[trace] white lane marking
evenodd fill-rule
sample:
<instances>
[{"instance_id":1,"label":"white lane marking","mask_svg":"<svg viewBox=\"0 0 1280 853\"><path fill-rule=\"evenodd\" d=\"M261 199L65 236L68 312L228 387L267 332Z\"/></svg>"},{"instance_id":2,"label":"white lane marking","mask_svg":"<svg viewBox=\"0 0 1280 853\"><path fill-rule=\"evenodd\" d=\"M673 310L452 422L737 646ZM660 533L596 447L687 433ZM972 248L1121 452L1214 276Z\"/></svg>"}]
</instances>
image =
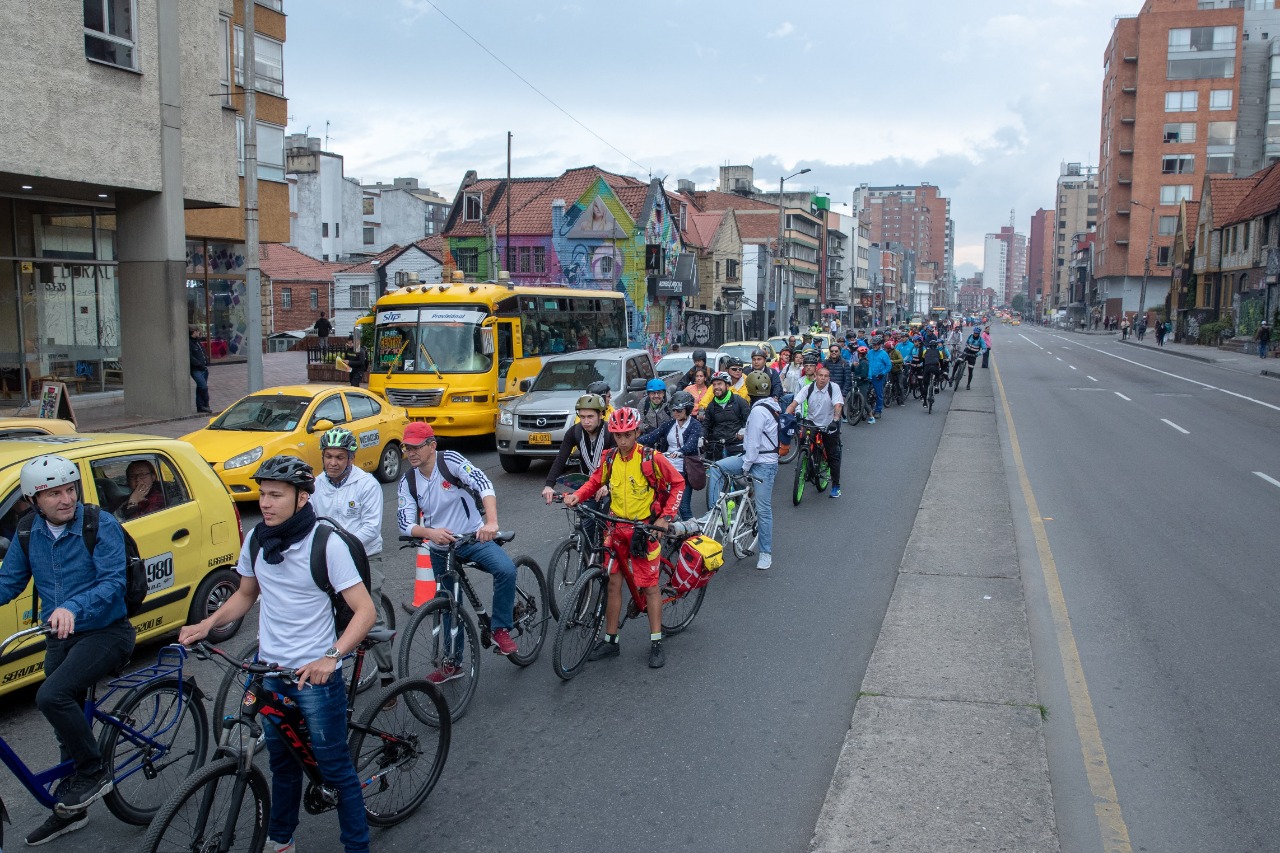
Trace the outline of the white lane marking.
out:
<instances>
[{"instance_id":1,"label":"white lane marking","mask_svg":"<svg viewBox=\"0 0 1280 853\"><path fill-rule=\"evenodd\" d=\"M1019 337L1021 337L1029 343L1033 344L1035 346L1039 349L1043 350L1044 348L1037 343L1031 340L1024 335L1019 332Z\"/></svg>"},{"instance_id":2,"label":"white lane marking","mask_svg":"<svg viewBox=\"0 0 1280 853\"><path fill-rule=\"evenodd\" d=\"M1255 471L1254 474L1264 480L1277 487L1280 487L1280 481L1273 478L1262 472Z\"/></svg>"},{"instance_id":3,"label":"white lane marking","mask_svg":"<svg viewBox=\"0 0 1280 853\"><path fill-rule=\"evenodd\" d=\"M1077 368L1073 365L1067 365L1073 370L1077 370Z\"/></svg>"},{"instance_id":4,"label":"white lane marking","mask_svg":"<svg viewBox=\"0 0 1280 853\"><path fill-rule=\"evenodd\" d=\"M1190 433L1185 429L1173 422L1167 419L1160 419L1165 423L1176 430L1185 435Z\"/></svg>"},{"instance_id":5,"label":"white lane marking","mask_svg":"<svg viewBox=\"0 0 1280 853\"><path fill-rule=\"evenodd\" d=\"M1129 398L1120 392L1116 391L1117 392L1113 392L1122 399L1126 401L1131 401L1131 398Z\"/></svg>"},{"instance_id":6,"label":"white lane marking","mask_svg":"<svg viewBox=\"0 0 1280 853\"><path fill-rule=\"evenodd\" d=\"M1063 359L1059 356L1056 357L1056 361L1057 360L1061 362Z\"/></svg>"},{"instance_id":7,"label":"white lane marking","mask_svg":"<svg viewBox=\"0 0 1280 853\"><path fill-rule=\"evenodd\" d=\"M1096 382L1098 382L1098 380L1090 375L1087 375L1086 378L1087 378L1091 381Z\"/></svg>"}]
</instances>

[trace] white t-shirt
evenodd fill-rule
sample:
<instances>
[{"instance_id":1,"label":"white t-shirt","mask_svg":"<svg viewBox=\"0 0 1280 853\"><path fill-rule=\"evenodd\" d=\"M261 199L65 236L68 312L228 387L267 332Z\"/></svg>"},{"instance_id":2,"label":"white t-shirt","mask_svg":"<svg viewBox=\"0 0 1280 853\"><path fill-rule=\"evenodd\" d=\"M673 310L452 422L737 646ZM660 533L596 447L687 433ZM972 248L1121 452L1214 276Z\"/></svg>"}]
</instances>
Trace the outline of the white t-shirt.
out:
<instances>
[{"instance_id":1,"label":"white t-shirt","mask_svg":"<svg viewBox=\"0 0 1280 853\"><path fill-rule=\"evenodd\" d=\"M683 473L683 455L682 450L684 438L689 428L689 422L687 418L683 423L674 421L667 435L668 451L664 454L676 470Z\"/></svg>"},{"instance_id":2,"label":"white t-shirt","mask_svg":"<svg viewBox=\"0 0 1280 853\"><path fill-rule=\"evenodd\" d=\"M335 642L337 636L329 596L315 584L310 571L310 551L315 529L309 535L283 552L283 561L277 565L269 564L260 553L255 566L250 564L250 537L246 537L236 569L241 576L257 578L260 589L259 638L261 660L293 669L320 659ZM336 591L340 592L362 582L345 544L337 535L330 534L325 553L330 583Z\"/></svg>"},{"instance_id":3,"label":"white t-shirt","mask_svg":"<svg viewBox=\"0 0 1280 853\"><path fill-rule=\"evenodd\" d=\"M328 477L322 473L316 480L316 490L310 501L318 515L325 516L334 520L358 538L364 546L367 555L371 557L380 554L383 547L382 532L384 497L382 487L371 474L353 466L339 487L332 485Z\"/></svg>"},{"instance_id":4,"label":"white t-shirt","mask_svg":"<svg viewBox=\"0 0 1280 853\"><path fill-rule=\"evenodd\" d=\"M808 419L821 428L825 428L831 424L834 419L834 404L843 404L843 395L837 383L829 382L826 389L819 389L816 383L807 386L797 393L795 399L798 411L804 402L808 401Z\"/></svg>"}]
</instances>

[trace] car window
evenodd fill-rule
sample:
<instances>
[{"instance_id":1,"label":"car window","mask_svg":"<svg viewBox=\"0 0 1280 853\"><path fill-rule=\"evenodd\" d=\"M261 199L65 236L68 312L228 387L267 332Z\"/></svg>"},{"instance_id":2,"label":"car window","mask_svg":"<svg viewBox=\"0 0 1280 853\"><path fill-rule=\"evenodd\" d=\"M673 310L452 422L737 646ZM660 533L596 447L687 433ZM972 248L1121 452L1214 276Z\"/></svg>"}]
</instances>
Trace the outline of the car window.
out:
<instances>
[{"instance_id":1,"label":"car window","mask_svg":"<svg viewBox=\"0 0 1280 853\"><path fill-rule=\"evenodd\" d=\"M617 369L616 362L608 359L592 359L586 360L566 359L545 363L538 375L531 390L536 391L557 391L574 390L583 391L591 383L603 380L608 381L612 389L616 384Z\"/></svg>"},{"instance_id":2,"label":"car window","mask_svg":"<svg viewBox=\"0 0 1280 853\"><path fill-rule=\"evenodd\" d=\"M123 522L185 503L191 499L189 490L170 460L162 455L145 453L106 457L94 460L91 464L91 470L100 505Z\"/></svg>"},{"instance_id":3,"label":"car window","mask_svg":"<svg viewBox=\"0 0 1280 853\"><path fill-rule=\"evenodd\" d=\"M640 377L640 373L637 364L637 360L628 358L625 362L625 381L623 391L631 387L632 381Z\"/></svg>"},{"instance_id":4,"label":"car window","mask_svg":"<svg viewBox=\"0 0 1280 853\"><path fill-rule=\"evenodd\" d=\"M32 507L21 494L19 487L15 486L0 502L0 558L6 553L16 533L18 523L22 517L31 511Z\"/></svg>"},{"instance_id":5,"label":"car window","mask_svg":"<svg viewBox=\"0 0 1280 853\"><path fill-rule=\"evenodd\" d=\"M326 419L336 425L346 422L347 418L342 403L342 394L333 394L322 401L317 407L309 422L309 426L314 426L319 420Z\"/></svg>"},{"instance_id":6,"label":"car window","mask_svg":"<svg viewBox=\"0 0 1280 853\"><path fill-rule=\"evenodd\" d=\"M375 416L380 412L380 407L372 398L362 394L345 393L347 404L352 421Z\"/></svg>"},{"instance_id":7,"label":"car window","mask_svg":"<svg viewBox=\"0 0 1280 853\"><path fill-rule=\"evenodd\" d=\"M632 360L637 363L639 371L641 377L647 380L655 377L652 363L650 359L641 356Z\"/></svg>"}]
</instances>

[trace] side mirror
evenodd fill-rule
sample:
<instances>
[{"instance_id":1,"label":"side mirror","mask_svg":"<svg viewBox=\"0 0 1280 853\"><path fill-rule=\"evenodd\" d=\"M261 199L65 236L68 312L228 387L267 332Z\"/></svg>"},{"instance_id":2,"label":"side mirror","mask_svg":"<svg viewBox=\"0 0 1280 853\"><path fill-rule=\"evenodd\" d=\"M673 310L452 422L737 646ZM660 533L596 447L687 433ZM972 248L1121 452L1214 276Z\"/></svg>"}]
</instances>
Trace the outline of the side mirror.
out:
<instances>
[{"instance_id":1,"label":"side mirror","mask_svg":"<svg viewBox=\"0 0 1280 853\"><path fill-rule=\"evenodd\" d=\"M325 432L333 428L334 424L333 422L327 419L321 419L314 422L310 428L310 432Z\"/></svg>"},{"instance_id":2,"label":"side mirror","mask_svg":"<svg viewBox=\"0 0 1280 853\"><path fill-rule=\"evenodd\" d=\"M522 393L528 392L531 388L533 384L533 378L527 378L519 381L519 388Z\"/></svg>"},{"instance_id":3,"label":"side mirror","mask_svg":"<svg viewBox=\"0 0 1280 853\"><path fill-rule=\"evenodd\" d=\"M628 385L628 391L634 392L637 391L643 391L647 385L647 381L644 378L638 377L631 380Z\"/></svg>"}]
</instances>

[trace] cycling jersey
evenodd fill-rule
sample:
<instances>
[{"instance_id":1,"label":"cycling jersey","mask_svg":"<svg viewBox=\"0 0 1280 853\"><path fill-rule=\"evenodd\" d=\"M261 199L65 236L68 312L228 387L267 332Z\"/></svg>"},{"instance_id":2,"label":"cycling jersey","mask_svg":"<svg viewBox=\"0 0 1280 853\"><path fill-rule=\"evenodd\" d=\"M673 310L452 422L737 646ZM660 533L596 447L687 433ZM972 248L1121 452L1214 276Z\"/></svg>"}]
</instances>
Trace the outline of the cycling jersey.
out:
<instances>
[{"instance_id":1,"label":"cycling jersey","mask_svg":"<svg viewBox=\"0 0 1280 853\"><path fill-rule=\"evenodd\" d=\"M438 451L435 465L429 477L424 477L418 469L412 469L400 482L398 493L398 519L401 535L409 535L413 526L419 523L417 516L421 512L422 526L447 530L456 536L477 532L484 524L483 507L471 493L472 489L481 498L495 495L492 483L482 470L456 451ZM446 480L441 472L442 458L446 461L450 470L466 488L461 488ZM408 485L408 476L416 479L416 506Z\"/></svg>"},{"instance_id":2,"label":"cycling jersey","mask_svg":"<svg viewBox=\"0 0 1280 853\"><path fill-rule=\"evenodd\" d=\"M841 390L834 382L828 382L826 388L818 388L816 383L801 390L796 397L796 403L808 403L807 415L808 419L821 428L827 428L835 419L835 405L843 405L843 395Z\"/></svg>"}]
</instances>

